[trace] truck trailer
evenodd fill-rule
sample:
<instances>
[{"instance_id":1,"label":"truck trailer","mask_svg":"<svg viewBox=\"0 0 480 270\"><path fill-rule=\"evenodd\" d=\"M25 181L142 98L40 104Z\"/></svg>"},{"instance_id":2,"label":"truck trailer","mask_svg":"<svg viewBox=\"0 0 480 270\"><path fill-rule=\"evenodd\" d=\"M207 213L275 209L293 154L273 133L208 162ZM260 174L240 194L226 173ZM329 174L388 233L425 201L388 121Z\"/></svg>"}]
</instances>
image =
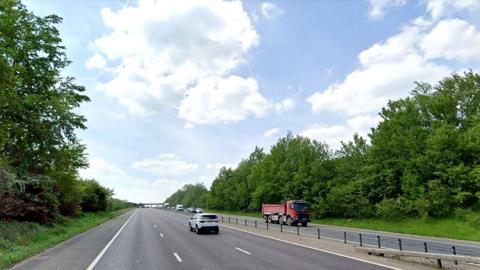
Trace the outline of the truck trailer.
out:
<instances>
[{"instance_id":1,"label":"truck trailer","mask_svg":"<svg viewBox=\"0 0 480 270\"><path fill-rule=\"evenodd\" d=\"M289 200L282 204L262 204L262 212L265 222L270 223L277 223L286 224L292 226L296 226L300 223L304 228L311 220L311 213L309 208L309 204L305 201L301 200Z\"/></svg>"}]
</instances>

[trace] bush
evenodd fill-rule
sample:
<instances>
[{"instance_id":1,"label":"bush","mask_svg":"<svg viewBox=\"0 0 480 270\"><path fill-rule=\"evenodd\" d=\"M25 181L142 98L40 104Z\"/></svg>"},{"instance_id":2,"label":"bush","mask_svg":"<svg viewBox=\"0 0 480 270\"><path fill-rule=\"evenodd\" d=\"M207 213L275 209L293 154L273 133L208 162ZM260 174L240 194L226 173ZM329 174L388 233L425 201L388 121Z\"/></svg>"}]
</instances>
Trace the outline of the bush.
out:
<instances>
[{"instance_id":1,"label":"bush","mask_svg":"<svg viewBox=\"0 0 480 270\"><path fill-rule=\"evenodd\" d=\"M417 207L414 202L406 198L402 197L398 197L397 199L391 198L386 198L376 205L377 207L377 215L381 217L392 219L406 217L418 216L419 212Z\"/></svg>"},{"instance_id":2,"label":"bush","mask_svg":"<svg viewBox=\"0 0 480 270\"><path fill-rule=\"evenodd\" d=\"M452 195L449 188L444 185L438 180L433 180L428 183L428 187L427 191L423 194L421 199L417 200L419 208L420 214L425 217L427 216L434 217L443 217L447 216L452 213L453 207L453 200Z\"/></svg>"},{"instance_id":3,"label":"bush","mask_svg":"<svg viewBox=\"0 0 480 270\"><path fill-rule=\"evenodd\" d=\"M360 186L355 183L349 185L343 186L338 186L332 189L327 198L327 208L325 211L327 215L332 216L348 218L364 218L373 216L374 212L374 208L370 202L366 197L362 196Z\"/></svg>"},{"instance_id":4,"label":"bush","mask_svg":"<svg viewBox=\"0 0 480 270\"><path fill-rule=\"evenodd\" d=\"M108 202L111 196L112 192L108 189L102 186L95 180L91 179L92 180L83 180L78 182L81 188L82 196L80 205L83 212L92 212L105 211L107 210Z\"/></svg>"},{"instance_id":5,"label":"bush","mask_svg":"<svg viewBox=\"0 0 480 270\"><path fill-rule=\"evenodd\" d=\"M4 167L0 169L0 219L11 219L29 221L33 221L43 223L50 223L58 214L58 204L57 195L54 191L54 182L46 176L27 176L23 178L18 177L15 172Z\"/></svg>"}]
</instances>

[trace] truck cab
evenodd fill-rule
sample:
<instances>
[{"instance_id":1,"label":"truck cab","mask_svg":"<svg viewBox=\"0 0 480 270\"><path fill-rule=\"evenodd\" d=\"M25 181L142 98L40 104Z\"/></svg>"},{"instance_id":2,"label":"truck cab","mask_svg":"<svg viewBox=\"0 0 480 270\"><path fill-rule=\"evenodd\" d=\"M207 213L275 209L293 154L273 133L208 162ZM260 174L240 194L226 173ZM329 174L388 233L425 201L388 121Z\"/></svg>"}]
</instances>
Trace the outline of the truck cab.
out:
<instances>
[{"instance_id":1,"label":"truck cab","mask_svg":"<svg viewBox=\"0 0 480 270\"><path fill-rule=\"evenodd\" d=\"M308 203L304 201L295 200L291 200L286 202L287 210L287 214L285 222L287 225L291 225L296 226L299 222L303 227L307 226L307 223L311 221L311 217L310 208Z\"/></svg>"}]
</instances>

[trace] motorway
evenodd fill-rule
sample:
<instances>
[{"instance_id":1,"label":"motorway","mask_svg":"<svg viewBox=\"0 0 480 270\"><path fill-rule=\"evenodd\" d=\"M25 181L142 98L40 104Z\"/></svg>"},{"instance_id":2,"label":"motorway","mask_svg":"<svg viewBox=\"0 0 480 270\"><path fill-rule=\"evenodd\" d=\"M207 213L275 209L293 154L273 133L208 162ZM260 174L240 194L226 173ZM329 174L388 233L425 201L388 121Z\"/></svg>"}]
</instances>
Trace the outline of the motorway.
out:
<instances>
[{"instance_id":1,"label":"motorway","mask_svg":"<svg viewBox=\"0 0 480 270\"><path fill-rule=\"evenodd\" d=\"M317 237L320 229L320 237L325 239L359 245L360 243L360 237L362 237L362 245L372 247L378 247L380 241L381 248L400 249L411 251L425 252L426 251L432 253L453 254L453 246L457 255L475 256L480 258L480 243L476 242L459 240L417 236L377 231L350 229L331 226L321 226L309 224L308 227L298 227L298 234L308 236ZM247 224L249 226L255 226L255 222L258 227L266 229L266 224L263 219L259 218L244 217L238 216L231 216L219 214L223 219L226 224L231 223ZM297 233L297 226L289 226L283 225L281 229L285 232L293 233ZM280 224L269 223L269 230L280 230Z\"/></svg>"},{"instance_id":2,"label":"motorway","mask_svg":"<svg viewBox=\"0 0 480 270\"><path fill-rule=\"evenodd\" d=\"M111 269L121 270L134 269L313 269L358 269L391 269L386 266L379 265L281 242L222 227L219 234L204 234L198 235L189 231L187 227L188 217L172 212L154 209L137 209L130 212L97 227L23 262L13 267L14 270L33 269L45 270L62 269L76 270Z\"/></svg>"}]
</instances>

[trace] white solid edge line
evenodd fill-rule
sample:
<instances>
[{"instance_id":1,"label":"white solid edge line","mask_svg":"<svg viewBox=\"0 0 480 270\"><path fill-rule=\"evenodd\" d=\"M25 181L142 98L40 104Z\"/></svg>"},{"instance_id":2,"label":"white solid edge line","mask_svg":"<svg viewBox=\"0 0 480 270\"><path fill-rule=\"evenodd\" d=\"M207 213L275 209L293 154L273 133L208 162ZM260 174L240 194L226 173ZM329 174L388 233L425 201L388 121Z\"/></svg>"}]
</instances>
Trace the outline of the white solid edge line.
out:
<instances>
[{"instance_id":1,"label":"white solid edge line","mask_svg":"<svg viewBox=\"0 0 480 270\"><path fill-rule=\"evenodd\" d=\"M173 254L176 258L178 262L182 262L182 260L178 254L177 253L173 253Z\"/></svg>"},{"instance_id":2,"label":"white solid edge line","mask_svg":"<svg viewBox=\"0 0 480 270\"><path fill-rule=\"evenodd\" d=\"M251 255L251 253L244 250L240 248L236 247L234 247L235 249L246 254Z\"/></svg>"},{"instance_id":3,"label":"white solid edge line","mask_svg":"<svg viewBox=\"0 0 480 270\"><path fill-rule=\"evenodd\" d=\"M86 269L87 270L93 270L96 265L100 260L103 256L114 241L125 227L129 222L136 212L136 209L127 220L112 238L102 250L90 264Z\"/></svg>"},{"instance_id":4,"label":"white solid edge line","mask_svg":"<svg viewBox=\"0 0 480 270\"><path fill-rule=\"evenodd\" d=\"M292 242L285 240L272 237L259 234L235 228L228 226L222 224L222 226L230 229L262 237L269 239L278 241L298 246L318 251L346 258L371 264L391 269L398 270L403 270L403 269L390 266L379 263L374 262L358 258L353 257L346 255L330 251L322 249L316 248L301 244Z\"/></svg>"}]
</instances>

